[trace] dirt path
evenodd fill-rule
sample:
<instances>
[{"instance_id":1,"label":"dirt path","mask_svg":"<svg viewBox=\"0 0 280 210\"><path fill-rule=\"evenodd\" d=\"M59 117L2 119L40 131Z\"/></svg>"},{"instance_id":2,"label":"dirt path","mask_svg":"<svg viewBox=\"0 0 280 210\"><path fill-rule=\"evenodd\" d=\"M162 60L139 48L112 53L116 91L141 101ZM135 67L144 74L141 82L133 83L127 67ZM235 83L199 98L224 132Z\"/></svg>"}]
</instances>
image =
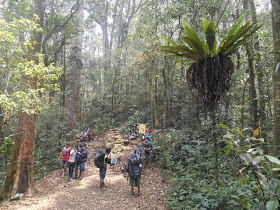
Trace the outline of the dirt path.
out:
<instances>
[{"instance_id":1,"label":"dirt path","mask_svg":"<svg viewBox=\"0 0 280 210\"><path fill-rule=\"evenodd\" d=\"M108 167L105 182L108 188L102 189L99 188L99 169L95 167L93 161L95 153L99 148L112 147L116 139L120 138L119 129L111 129L95 141L88 143L87 147L89 154L89 160L87 161L86 168L87 177L85 181L73 180L69 180L67 177L61 178L62 169L50 172L47 176L35 182L36 192L31 196L26 195L23 199L16 201L10 201L0 204L0 209L78 209L152 209L164 209L164 204L166 200L165 196L168 186L164 181L163 177L158 168L145 169L142 174L141 185L141 195L134 197L130 197L130 188L129 183L119 168L125 165L127 158L137 147L137 142L133 142L128 146L123 146L124 151L113 153L112 158L121 157L120 163L116 166Z\"/></svg>"}]
</instances>

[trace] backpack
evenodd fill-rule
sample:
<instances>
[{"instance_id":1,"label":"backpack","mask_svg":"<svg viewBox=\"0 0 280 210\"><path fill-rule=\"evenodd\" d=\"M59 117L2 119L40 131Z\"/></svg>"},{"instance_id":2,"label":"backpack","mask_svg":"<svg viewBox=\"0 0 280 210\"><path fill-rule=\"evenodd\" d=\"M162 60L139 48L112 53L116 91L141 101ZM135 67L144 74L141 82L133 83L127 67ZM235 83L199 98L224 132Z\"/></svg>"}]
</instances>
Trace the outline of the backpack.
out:
<instances>
[{"instance_id":1,"label":"backpack","mask_svg":"<svg viewBox=\"0 0 280 210\"><path fill-rule=\"evenodd\" d=\"M128 159L127 163L125 167L127 172L128 172L129 176L129 177L134 178L139 177L141 174L140 164L140 160L139 159L135 153L133 153L133 155L132 153Z\"/></svg>"},{"instance_id":2,"label":"backpack","mask_svg":"<svg viewBox=\"0 0 280 210\"><path fill-rule=\"evenodd\" d=\"M75 160L76 162L80 162L80 157L81 159L80 154L76 153ZM81 148L79 147L77 151L77 152L81 152Z\"/></svg>"},{"instance_id":3,"label":"backpack","mask_svg":"<svg viewBox=\"0 0 280 210\"><path fill-rule=\"evenodd\" d=\"M94 163L97 168L102 168L104 165L105 149L101 149L99 150L98 150L96 154L94 159Z\"/></svg>"},{"instance_id":4,"label":"backpack","mask_svg":"<svg viewBox=\"0 0 280 210\"><path fill-rule=\"evenodd\" d=\"M134 153L135 153L138 158L140 162L141 164L143 160L144 160L145 156L145 151L143 146L139 146L135 151Z\"/></svg>"},{"instance_id":5,"label":"backpack","mask_svg":"<svg viewBox=\"0 0 280 210\"><path fill-rule=\"evenodd\" d=\"M150 140L151 145L153 146L152 136L151 138L151 136L147 136Z\"/></svg>"},{"instance_id":6,"label":"backpack","mask_svg":"<svg viewBox=\"0 0 280 210\"><path fill-rule=\"evenodd\" d=\"M85 150L81 150L80 153L81 153L80 156L80 162L86 162L88 158L87 159L88 153L87 149L83 149Z\"/></svg>"}]
</instances>

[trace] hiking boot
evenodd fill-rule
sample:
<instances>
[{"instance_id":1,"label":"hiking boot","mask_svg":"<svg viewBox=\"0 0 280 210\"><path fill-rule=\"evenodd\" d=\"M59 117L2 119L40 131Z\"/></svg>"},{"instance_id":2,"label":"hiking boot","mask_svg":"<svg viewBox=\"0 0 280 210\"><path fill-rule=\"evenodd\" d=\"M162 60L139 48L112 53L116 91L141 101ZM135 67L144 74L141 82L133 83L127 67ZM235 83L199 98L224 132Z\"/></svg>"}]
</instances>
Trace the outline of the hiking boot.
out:
<instances>
[{"instance_id":1,"label":"hiking boot","mask_svg":"<svg viewBox=\"0 0 280 210\"><path fill-rule=\"evenodd\" d=\"M134 193L130 193L130 194L133 198L135 195Z\"/></svg>"},{"instance_id":2,"label":"hiking boot","mask_svg":"<svg viewBox=\"0 0 280 210\"><path fill-rule=\"evenodd\" d=\"M106 188L108 187L104 184L100 185L100 188Z\"/></svg>"},{"instance_id":3,"label":"hiking boot","mask_svg":"<svg viewBox=\"0 0 280 210\"><path fill-rule=\"evenodd\" d=\"M84 177L83 179L79 180L81 181L85 181Z\"/></svg>"},{"instance_id":4,"label":"hiking boot","mask_svg":"<svg viewBox=\"0 0 280 210\"><path fill-rule=\"evenodd\" d=\"M71 181L73 179L70 175L69 178Z\"/></svg>"},{"instance_id":5,"label":"hiking boot","mask_svg":"<svg viewBox=\"0 0 280 210\"><path fill-rule=\"evenodd\" d=\"M141 194L140 190L138 190L138 194Z\"/></svg>"},{"instance_id":6,"label":"hiking boot","mask_svg":"<svg viewBox=\"0 0 280 210\"><path fill-rule=\"evenodd\" d=\"M64 177L65 174L63 173L61 177Z\"/></svg>"}]
</instances>

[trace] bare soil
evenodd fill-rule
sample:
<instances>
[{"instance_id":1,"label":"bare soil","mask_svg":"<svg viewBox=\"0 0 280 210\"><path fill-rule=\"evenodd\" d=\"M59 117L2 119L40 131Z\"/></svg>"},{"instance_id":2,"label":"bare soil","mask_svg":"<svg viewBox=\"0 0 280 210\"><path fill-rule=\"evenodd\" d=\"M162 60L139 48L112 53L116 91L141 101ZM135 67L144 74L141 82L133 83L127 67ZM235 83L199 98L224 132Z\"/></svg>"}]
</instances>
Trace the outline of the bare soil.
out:
<instances>
[{"instance_id":1,"label":"bare soil","mask_svg":"<svg viewBox=\"0 0 280 210\"><path fill-rule=\"evenodd\" d=\"M119 128L108 130L102 137L97 137L95 141L87 143L87 147L89 154L89 159L86 164L86 170L87 176L85 181L75 180L69 180L68 176L61 178L62 169L53 171L47 174L47 176L35 182L35 192L31 195L24 195L22 199L13 201L8 201L4 203L0 204L0 209L87 209L165 209L164 205L166 201L166 193L169 187L165 181L163 175L158 168L153 165L149 168L144 169L141 180L141 194L134 197L130 195L130 187L126 177L121 171L121 167L124 167L129 154L133 153L139 143L137 140L133 141L127 146L121 146L123 151L112 153L112 158L120 158L119 163L115 166L108 166L105 181L106 188L99 188L99 169L95 167L93 161L96 151L100 148L113 147L116 139L120 139Z\"/></svg>"}]
</instances>

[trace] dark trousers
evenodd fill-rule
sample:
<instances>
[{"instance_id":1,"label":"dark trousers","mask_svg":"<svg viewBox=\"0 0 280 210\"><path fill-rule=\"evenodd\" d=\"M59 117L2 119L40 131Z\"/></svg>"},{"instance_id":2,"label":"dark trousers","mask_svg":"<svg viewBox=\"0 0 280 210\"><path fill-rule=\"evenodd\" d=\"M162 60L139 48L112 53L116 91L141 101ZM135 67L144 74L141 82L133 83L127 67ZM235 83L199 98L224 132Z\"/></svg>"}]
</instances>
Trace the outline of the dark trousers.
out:
<instances>
[{"instance_id":1,"label":"dark trousers","mask_svg":"<svg viewBox=\"0 0 280 210\"><path fill-rule=\"evenodd\" d=\"M75 178L78 178L78 172L80 163L77 161L75 163L75 168L74 166L75 170ZM79 176L80 176L80 175L79 174Z\"/></svg>"},{"instance_id":2,"label":"dark trousers","mask_svg":"<svg viewBox=\"0 0 280 210\"><path fill-rule=\"evenodd\" d=\"M73 176L73 172L75 167L75 162L69 162L69 177L72 177Z\"/></svg>"}]
</instances>

